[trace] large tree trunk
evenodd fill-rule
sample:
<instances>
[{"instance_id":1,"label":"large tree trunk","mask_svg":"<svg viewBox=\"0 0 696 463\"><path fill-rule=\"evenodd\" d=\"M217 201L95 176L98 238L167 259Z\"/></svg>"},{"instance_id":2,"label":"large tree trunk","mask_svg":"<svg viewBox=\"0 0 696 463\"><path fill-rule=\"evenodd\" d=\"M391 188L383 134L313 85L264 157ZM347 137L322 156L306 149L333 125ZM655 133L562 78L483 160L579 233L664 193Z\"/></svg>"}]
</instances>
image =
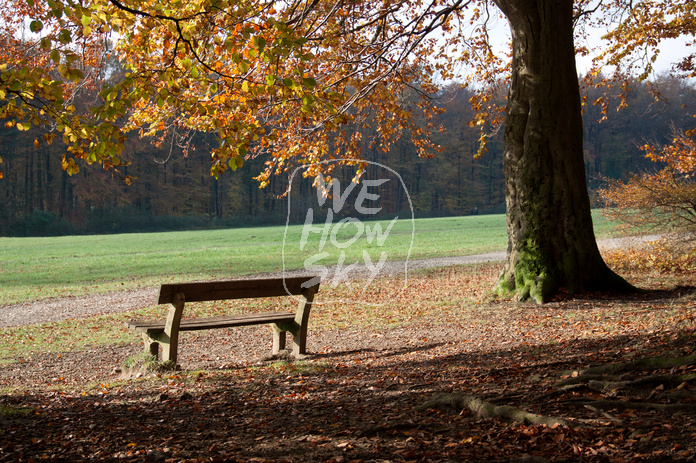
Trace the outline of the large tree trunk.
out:
<instances>
[{"instance_id":1,"label":"large tree trunk","mask_svg":"<svg viewBox=\"0 0 696 463\"><path fill-rule=\"evenodd\" d=\"M509 238L506 267L496 287L499 293L517 293L520 299L532 298L538 302L545 302L562 288L572 293L585 290L626 290L632 287L608 268L601 257L594 236L584 169L580 94L576 69L573 34L573 0L494 0L508 18L512 35L513 56L511 85L508 98L504 138L504 168L506 180L507 229Z\"/></svg>"}]
</instances>

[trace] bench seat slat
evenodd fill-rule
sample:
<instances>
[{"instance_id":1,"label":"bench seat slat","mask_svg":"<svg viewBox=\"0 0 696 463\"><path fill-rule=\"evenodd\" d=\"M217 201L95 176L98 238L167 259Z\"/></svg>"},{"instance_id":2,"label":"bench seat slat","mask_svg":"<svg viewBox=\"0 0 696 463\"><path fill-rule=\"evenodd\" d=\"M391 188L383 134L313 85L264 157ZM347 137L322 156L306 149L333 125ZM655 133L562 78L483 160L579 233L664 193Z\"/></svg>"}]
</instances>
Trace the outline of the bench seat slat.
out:
<instances>
[{"instance_id":1,"label":"bench seat slat","mask_svg":"<svg viewBox=\"0 0 696 463\"><path fill-rule=\"evenodd\" d=\"M295 314L290 312L270 312L266 313L258 313L190 319L182 319L179 327L179 331L192 331L210 329L273 323L288 322L292 322L295 318ZM139 331L152 332L160 332L164 331L165 325L165 320L149 321L141 321L133 320L129 322L129 328Z\"/></svg>"}]
</instances>

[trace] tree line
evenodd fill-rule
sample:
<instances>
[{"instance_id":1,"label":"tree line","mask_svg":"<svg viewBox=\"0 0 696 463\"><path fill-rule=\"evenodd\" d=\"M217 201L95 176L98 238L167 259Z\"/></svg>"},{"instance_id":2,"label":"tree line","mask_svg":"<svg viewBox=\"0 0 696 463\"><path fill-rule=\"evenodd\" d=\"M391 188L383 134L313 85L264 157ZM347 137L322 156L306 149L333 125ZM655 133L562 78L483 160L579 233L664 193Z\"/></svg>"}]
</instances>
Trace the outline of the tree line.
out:
<instances>
[{"instance_id":1,"label":"tree line","mask_svg":"<svg viewBox=\"0 0 696 463\"><path fill-rule=\"evenodd\" d=\"M210 151L218 143L211 134L196 134L191 143L192 149L185 153L172 141L165 140L157 146L131 132L121 159L132 164L108 171L99 164L82 165L79 173L70 176L61 166L61 154L66 148L61 142L35 144L34 140L42 136L41 127L26 131L6 130L0 132L0 156L3 160L4 177L0 182L0 236L28 236L82 233L107 233L276 224L286 223L289 200L284 196L288 183L288 174L272 175L263 189L255 178L266 166L262 157L245 161L242 168L216 178L210 174ZM502 166L502 127L483 127L488 139L487 150L478 156L480 128L469 125L475 114L469 101L474 93L453 84L434 97L438 108L445 110L439 117L444 130L432 137L444 150L429 157L420 157L411 137L403 136L386 150L363 141L362 148L365 160L386 165L402 176L417 218L477 213L501 213L505 211L504 176ZM612 101L597 101L607 97L605 91L586 84L583 122L585 167L591 192L601 187L605 179L623 179L634 173L655 169L655 164L646 158L640 147L646 143L657 145L668 143L675 131L688 129L696 109L696 88L692 82L665 75L651 83L634 81L627 96L629 107L618 110L621 100L617 92ZM408 207L408 199L395 187L393 193L388 197L382 215L393 216ZM346 166L335 173L343 185L350 182L356 170ZM300 194L291 196L291 201L313 193L310 178L300 182ZM362 140L371 140L370 128L351 125L343 130L359 132ZM290 217L291 222L303 221L304 215L300 212ZM121 180L127 176L134 178L130 186Z\"/></svg>"}]
</instances>

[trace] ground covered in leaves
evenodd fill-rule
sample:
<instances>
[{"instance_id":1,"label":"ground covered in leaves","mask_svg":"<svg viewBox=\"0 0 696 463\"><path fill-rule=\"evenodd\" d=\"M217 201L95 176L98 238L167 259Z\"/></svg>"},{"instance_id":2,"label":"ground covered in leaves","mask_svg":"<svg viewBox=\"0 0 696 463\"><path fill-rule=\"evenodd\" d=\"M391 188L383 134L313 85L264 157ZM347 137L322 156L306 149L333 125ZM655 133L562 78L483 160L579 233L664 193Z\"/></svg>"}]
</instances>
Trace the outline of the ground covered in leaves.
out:
<instances>
[{"instance_id":1,"label":"ground covered in leaves","mask_svg":"<svg viewBox=\"0 0 696 463\"><path fill-rule=\"evenodd\" d=\"M148 373L124 367L124 361L143 347L135 334L131 343L55 353L20 354L0 370L0 461L118 460L125 461L358 462L536 461L688 461L696 460L696 276L634 273L628 279L650 291L620 298L602 294L563 298L543 306L494 299L486 294L499 270L499 265L488 264L427 271L409 277L408 286L400 298L392 298L399 279L385 279L373 283L372 299L388 303L378 308L345 303L315 308L307 344L311 354L301 359L264 359L272 340L267 326L184 334L180 347L180 370ZM334 297L349 288L326 288L318 297Z\"/></svg>"}]
</instances>

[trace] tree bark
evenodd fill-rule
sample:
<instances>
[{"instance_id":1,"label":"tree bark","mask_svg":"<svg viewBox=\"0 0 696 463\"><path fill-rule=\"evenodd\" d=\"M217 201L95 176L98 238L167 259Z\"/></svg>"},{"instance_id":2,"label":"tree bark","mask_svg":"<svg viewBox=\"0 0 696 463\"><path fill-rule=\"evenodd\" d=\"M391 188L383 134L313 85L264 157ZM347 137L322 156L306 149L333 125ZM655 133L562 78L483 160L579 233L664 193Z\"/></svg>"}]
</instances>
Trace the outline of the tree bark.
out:
<instances>
[{"instance_id":1,"label":"tree bark","mask_svg":"<svg viewBox=\"0 0 696 463\"><path fill-rule=\"evenodd\" d=\"M573 0L494 0L507 18L511 29L513 53L511 86L509 91L504 136L504 169L506 177L506 194L508 245L507 262L495 290L501 294L517 294L520 299L533 299L540 303L546 302L562 288L572 293L588 290L628 290L633 288L607 267L599 253L593 230L583 156L581 102L576 68L573 32Z\"/></svg>"}]
</instances>

